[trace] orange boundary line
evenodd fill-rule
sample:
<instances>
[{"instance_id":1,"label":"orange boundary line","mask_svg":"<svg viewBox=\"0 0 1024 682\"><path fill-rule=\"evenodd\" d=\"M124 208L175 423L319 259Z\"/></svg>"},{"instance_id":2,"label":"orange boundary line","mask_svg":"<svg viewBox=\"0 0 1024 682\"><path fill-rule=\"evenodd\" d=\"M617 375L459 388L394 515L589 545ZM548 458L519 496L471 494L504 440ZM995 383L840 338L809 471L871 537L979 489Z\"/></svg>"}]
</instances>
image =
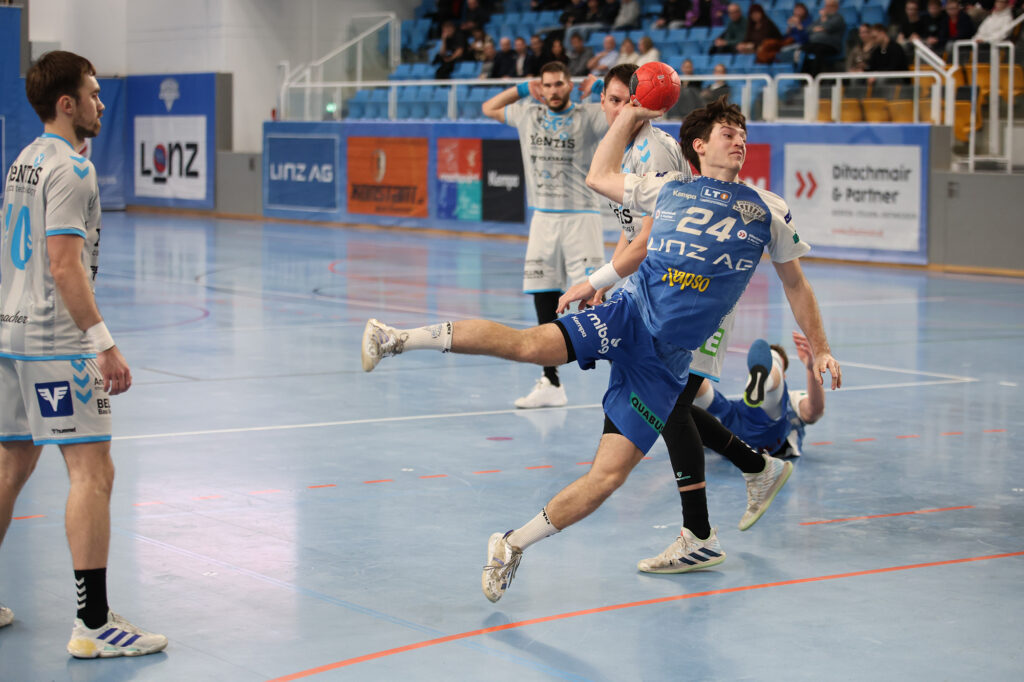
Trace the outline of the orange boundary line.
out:
<instances>
[{"instance_id":1,"label":"orange boundary line","mask_svg":"<svg viewBox=\"0 0 1024 682\"><path fill-rule=\"evenodd\" d=\"M33 515L16 517L12 517L12 520L24 520L38 518L45 518L45 515L39 514L37 515Z\"/></svg>"},{"instance_id":2,"label":"orange boundary line","mask_svg":"<svg viewBox=\"0 0 1024 682\"><path fill-rule=\"evenodd\" d=\"M799 523L801 525L813 525L835 523L860 520L891 517L907 515L930 513L969 509L974 509L973 505L955 507L930 509L884 514L860 516L836 519L806 522Z\"/></svg>"},{"instance_id":3,"label":"orange boundary line","mask_svg":"<svg viewBox=\"0 0 1024 682\"><path fill-rule=\"evenodd\" d=\"M310 489L312 489L329 488L336 487L336 484L331 483L333 484L324 484L306 486Z\"/></svg>"},{"instance_id":4,"label":"orange boundary line","mask_svg":"<svg viewBox=\"0 0 1024 682\"><path fill-rule=\"evenodd\" d=\"M276 678L268 682L289 682L360 663L450 642L488 634L587 615L591 615L637 607L655 605L702 597L736 593L754 590L901 571L1020 556L1024 556L1024 551L1008 553L866 570L729 588L679 595L605 606L525 620L441 637L351 658Z\"/></svg>"},{"instance_id":5,"label":"orange boundary line","mask_svg":"<svg viewBox=\"0 0 1024 682\"><path fill-rule=\"evenodd\" d=\"M530 466L526 467L527 470L542 469L548 469L553 468L553 465L538 465L534 466Z\"/></svg>"},{"instance_id":6,"label":"orange boundary line","mask_svg":"<svg viewBox=\"0 0 1024 682\"><path fill-rule=\"evenodd\" d=\"M437 474L433 475L426 475L418 477L421 479L430 479L437 478L446 477L449 475L445 474Z\"/></svg>"}]
</instances>

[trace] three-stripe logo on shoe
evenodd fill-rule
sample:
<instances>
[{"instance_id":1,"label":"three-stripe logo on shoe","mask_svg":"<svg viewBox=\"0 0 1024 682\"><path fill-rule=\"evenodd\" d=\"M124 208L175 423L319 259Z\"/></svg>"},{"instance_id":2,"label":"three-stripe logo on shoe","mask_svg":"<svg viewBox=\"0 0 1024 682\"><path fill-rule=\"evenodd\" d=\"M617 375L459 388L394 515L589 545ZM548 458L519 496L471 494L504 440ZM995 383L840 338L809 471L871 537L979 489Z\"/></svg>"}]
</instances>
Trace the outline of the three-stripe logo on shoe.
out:
<instances>
[{"instance_id":1,"label":"three-stripe logo on shoe","mask_svg":"<svg viewBox=\"0 0 1024 682\"><path fill-rule=\"evenodd\" d=\"M688 565L698 565L712 560L721 557L721 554L705 547L696 552L693 552L688 555L679 557L679 561L687 564Z\"/></svg>"},{"instance_id":2,"label":"three-stripe logo on shoe","mask_svg":"<svg viewBox=\"0 0 1024 682\"><path fill-rule=\"evenodd\" d=\"M76 578L77 602L77 608L80 610L85 607L86 599L86 593L85 578Z\"/></svg>"},{"instance_id":3,"label":"three-stripe logo on shoe","mask_svg":"<svg viewBox=\"0 0 1024 682\"><path fill-rule=\"evenodd\" d=\"M96 638L110 645L117 646L127 647L133 644L141 635L132 633L116 628L109 628Z\"/></svg>"}]
</instances>

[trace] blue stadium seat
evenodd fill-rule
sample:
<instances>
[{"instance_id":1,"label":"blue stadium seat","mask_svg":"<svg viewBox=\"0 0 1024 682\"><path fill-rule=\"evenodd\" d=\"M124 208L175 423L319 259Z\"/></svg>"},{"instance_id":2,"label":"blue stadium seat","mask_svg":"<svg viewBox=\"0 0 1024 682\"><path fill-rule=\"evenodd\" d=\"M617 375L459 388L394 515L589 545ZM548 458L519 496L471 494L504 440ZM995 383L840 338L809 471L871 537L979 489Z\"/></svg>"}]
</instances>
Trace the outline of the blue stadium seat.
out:
<instances>
[{"instance_id":1,"label":"blue stadium seat","mask_svg":"<svg viewBox=\"0 0 1024 682\"><path fill-rule=\"evenodd\" d=\"M412 64L406 63L400 63L396 68L389 76L389 80L406 80L411 79L412 69Z\"/></svg>"},{"instance_id":2,"label":"blue stadium seat","mask_svg":"<svg viewBox=\"0 0 1024 682\"><path fill-rule=\"evenodd\" d=\"M861 12L861 22L869 24L886 24L887 22L886 11L879 5L866 5Z\"/></svg>"},{"instance_id":3,"label":"blue stadium seat","mask_svg":"<svg viewBox=\"0 0 1024 682\"><path fill-rule=\"evenodd\" d=\"M840 7L839 12L846 23L846 27L847 31L857 27L861 22L861 14L856 8L844 5Z\"/></svg>"},{"instance_id":4,"label":"blue stadium seat","mask_svg":"<svg viewBox=\"0 0 1024 682\"><path fill-rule=\"evenodd\" d=\"M786 22L792 14L792 7L785 9L776 8L769 11L768 14L769 17L784 35L788 27Z\"/></svg>"},{"instance_id":5,"label":"blue stadium seat","mask_svg":"<svg viewBox=\"0 0 1024 682\"><path fill-rule=\"evenodd\" d=\"M411 73L411 80L430 80L434 78L436 72L436 68L434 65L427 63L418 63L413 65Z\"/></svg>"},{"instance_id":6,"label":"blue stadium seat","mask_svg":"<svg viewBox=\"0 0 1024 682\"><path fill-rule=\"evenodd\" d=\"M694 27L689 29L688 39L693 40L705 40L712 37L712 27ZM721 32L721 27L714 27L715 35Z\"/></svg>"}]
</instances>

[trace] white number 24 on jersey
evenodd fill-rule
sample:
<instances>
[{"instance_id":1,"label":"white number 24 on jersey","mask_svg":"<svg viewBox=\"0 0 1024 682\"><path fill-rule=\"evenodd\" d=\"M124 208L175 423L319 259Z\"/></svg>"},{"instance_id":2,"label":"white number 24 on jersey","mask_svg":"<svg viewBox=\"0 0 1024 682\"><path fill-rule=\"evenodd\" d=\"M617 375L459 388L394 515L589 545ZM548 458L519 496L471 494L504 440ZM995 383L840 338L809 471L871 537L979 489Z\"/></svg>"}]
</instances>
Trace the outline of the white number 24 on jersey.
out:
<instances>
[{"instance_id":1,"label":"white number 24 on jersey","mask_svg":"<svg viewBox=\"0 0 1024 682\"><path fill-rule=\"evenodd\" d=\"M732 229L736 221L734 217L727 217L719 221L703 230L694 229L708 224L714 215L713 210L692 206L686 210L687 215L677 225L676 230L687 234L698 235L705 233L715 236L718 242L723 242L730 238Z\"/></svg>"}]
</instances>

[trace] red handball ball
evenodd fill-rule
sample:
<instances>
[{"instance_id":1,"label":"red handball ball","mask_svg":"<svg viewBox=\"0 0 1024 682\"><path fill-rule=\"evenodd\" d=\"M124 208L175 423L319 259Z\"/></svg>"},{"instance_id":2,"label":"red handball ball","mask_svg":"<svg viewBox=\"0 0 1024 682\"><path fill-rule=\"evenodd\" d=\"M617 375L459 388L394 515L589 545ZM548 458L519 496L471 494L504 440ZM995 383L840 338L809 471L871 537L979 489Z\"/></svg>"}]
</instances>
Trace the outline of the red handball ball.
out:
<instances>
[{"instance_id":1,"label":"red handball ball","mask_svg":"<svg viewBox=\"0 0 1024 682\"><path fill-rule=\"evenodd\" d=\"M658 111L670 109L677 101L680 93L680 81L678 75L674 69L666 64L659 62L649 62L639 67L631 78L630 87L631 102L647 109Z\"/></svg>"}]
</instances>

